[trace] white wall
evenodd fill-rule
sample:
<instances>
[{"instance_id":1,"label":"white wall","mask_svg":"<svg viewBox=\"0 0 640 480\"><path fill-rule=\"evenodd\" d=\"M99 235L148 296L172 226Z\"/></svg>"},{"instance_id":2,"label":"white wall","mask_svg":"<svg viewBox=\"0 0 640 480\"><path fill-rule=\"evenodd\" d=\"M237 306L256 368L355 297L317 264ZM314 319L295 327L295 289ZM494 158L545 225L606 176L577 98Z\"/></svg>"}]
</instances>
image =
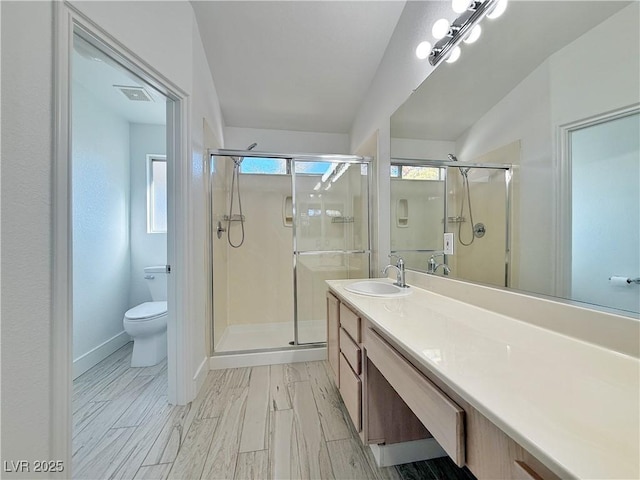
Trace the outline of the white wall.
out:
<instances>
[{"instance_id":1,"label":"white wall","mask_svg":"<svg viewBox=\"0 0 640 480\"><path fill-rule=\"evenodd\" d=\"M122 318L129 305L130 268L131 264L129 227L130 195L129 126L128 120L116 114L81 85L74 82L72 88L73 93L72 158L73 288L73 344L74 376L78 375L122 345L122 340L100 352L99 347L123 332Z\"/></svg>"},{"instance_id":2,"label":"white wall","mask_svg":"<svg viewBox=\"0 0 640 480\"><path fill-rule=\"evenodd\" d=\"M130 292L128 298L129 307L135 306L146 301L151 301L151 296L144 277L144 267L155 265L165 265L167 261L167 233L147 233L147 174L146 155L151 154L166 154L166 129L165 125L130 124L131 193L130 212L131 257L130 274Z\"/></svg>"},{"instance_id":3,"label":"white wall","mask_svg":"<svg viewBox=\"0 0 640 480\"><path fill-rule=\"evenodd\" d=\"M18 459L33 460L50 457L52 437L49 427L53 413L50 409L52 383L50 365L51 354L52 246L51 216L52 154L52 49L52 4L47 2L1 2L2 67L2 158L1 213L2 228L1 251L2 278L1 283L1 367L2 371L1 410L2 460Z\"/></svg>"},{"instance_id":4,"label":"white wall","mask_svg":"<svg viewBox=\"0 0 640 480\"><path fill-rule=\"evenodd\" d=\"M2 182L2 419L2 459L51 459L54 446L65 442L58 431L52 431L53 419L61 413L52 411L51 396L53 388L64 388L53 383L51 342L53 275L52 225L53 109L53 8L66 8L58 2L0 2L2 12ZM222 139L222 120L213 82L208 72L192 8L188 2L72 2L84 13L163 76L187 93L190 116L188 128L192 153L184 167L194 205L198 205L204 199L202 177L198 170L202 163L202 118L206 117L218 137ZM194 253L185 268L189 273L186 289L191 292L190 302L196 306L181 321L188 326L189 342L196 345L188 362L189 374L195 376L199 358L204 359L204 301L197 275L190 273L204 268ZM195 249L204 248L204 229L191 226ZM191 224L204 224L198 210L191 210ZM190 392L195 395L197 381ZM180 213L188 218L189 210Z\"/></svg>"},{"instance_id":5,"label":"white wall","mask_svg":"<svg viewBox=\"0 0 640 480\"><path fill-rule=\"evenodd\" d=\"M455 142L447 141L424 140L418 139L391 138L391 150L393 153L393 158L423 159L428 160L447 160L447 154L451 153L455 153Z\"/></svg>"},{"instance_id":6,"label":"white wall","mask_svg":"<svg viewBox=\"0 0 640 480\"><path fill-rule=\"evenodd\" d=\"M345 134L325 133L308 132L230 127L225 127L224 131L225 139L225 148L245 150L252 143L257 142L256 151L262 151L282 153L306 153L349 154L349 136Z\"/></svg>"}]
</instances>

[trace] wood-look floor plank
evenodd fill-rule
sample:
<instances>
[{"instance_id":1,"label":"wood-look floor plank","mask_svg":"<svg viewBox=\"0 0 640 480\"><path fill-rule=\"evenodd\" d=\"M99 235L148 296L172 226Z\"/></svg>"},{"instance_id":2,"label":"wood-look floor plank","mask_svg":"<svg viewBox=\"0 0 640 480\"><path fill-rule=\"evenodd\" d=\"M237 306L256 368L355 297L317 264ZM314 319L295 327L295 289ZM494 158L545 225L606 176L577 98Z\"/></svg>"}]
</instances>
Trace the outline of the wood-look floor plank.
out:
<instances>
[{"instance_id":1,"label":"wood-look floor plank","mask_svg":"<svg viewBox=\"0 0 640 480\"><path fill-rule=\"evenodd\" d=\"M369 480L375 478L374 474L360 445L360 439L352 438L327 442L327 446L336 480Z\"/></svg>"},{"instance_id":2,"label":"wood-look floor plank","mask_svg":"<svg viewBox=\"0 0 640 480\"><path fill-rule=\"evenodd\" d=\"M125 370L115 379L107 385L105 385L103 389L95 394L95 396L90 400L95 401L106 401L114 399L127 389L128 386L139 373L139 370L130 367Z\"/></svg>"},{"instance_id":3,"label":"wood-look floor plank","mask_svg":"<svg viewBox=\"0 0 640 480\"><path fill-rule=\"evenodd\" d=\"M129 479L134 476L148 454L155 440L163 428L165 423L165 419L169 416L172 409L177 408L168 404L167 397L163 396L158 398L145 417L135 429L132 435L114 460L112 467L108 472L108 478L113 479Z\"/></svg>"},{"instance_id":4,"label":"wood-look floor plank","mask_svg":"<svg viewBox=\"0 0 640 480\"><path fill-rule=\"evenodd\" d=\"M154 378L141 393L129 406L118 419L113 426L115 428L134 426L138 426L157 402L158 398L164 397L166 402L167 389L168 389L166 376L159 375L151 378Z\"/></svg>"},{"instance_id":5,"label":"wood-look floor plank","mask_svg":"<svg viewBox=\"0 0 640 480\"><path fill-rule=\"evenodd\" d=\"M110 373L116 365L122 364L130 366L130 360L133 348L133 342L129 342L115 352L110 355L75 379L74 380L74 393L78 390L82 389L86 385L95 383L96 379L101 379Z\"/></svg>"},{"instance_id":6,"label":"wood-look floor plank","mask_svg":"<svg viewBox=\"0 0 640 480\"><path fill-rule=\"evenodd\" d=\"M72 434L75 435L82 431L86 426L90 424L101 411L108 406L108 402L88 402L76 411L73 413L72 426Z\"/></svg>"},{"instance_id":7,"label":"wood-look floor plank","mask_svg":"<svg viewBox=\"0 0 640 480\"><path fill-rule=\"evenodd\" d=\"M164 463L173 463L175 460L186 433L184 428L184 424L189 408L188 406L174 406L169 415L164 421L164 425L144 460L142 464L145 466Z\"/></svg>"},{"instance_id":8,"label":"wood-look floor plank","mask_svg":"<svg viewBox=\"0 0 640 480\"><path fill-rule=\"evenodd\" d=\"M326 444L322 432L318 414L311 387L310 382L306 381L299 381L289 385L292 401L294 416L294 422L296 427L298 440L298 455L300 463L301 479L328 479L333 478L333 473Z\"/></svg>"},{"instance_id":9,"label":"wood-look floor plank","mask_svg":"<svg viewBox=\"0 0 640 480\"><path fill-rule=\"evenodd\" d=\"M270 365L270 390L271 394L270 407L271 410L276 410L291 409L291 402L285 378L285 370L282 364Z\"/></svg>"},{"instance_id":10,"label":"wood-look floor plank","mask_svg":"<svg viewBox=\"0 0 640 480\"><path fill-rule=\"evenodd\" d=\"M271 411L271 433L270 448L269 452L270 456L270 478L281 480L296 479L301 479L300 462L298 455L298 443L297 430L295 426L293 409Z\"/></svg>"},{"instance_id":11,"label":"wood-look floor plank","mask_svg":"<svg viewBox=\"0 0 640 480\"><path fill-rule=\"evenodd\" d=\"M269 417L270 377L269 366L258 366L252 368L249 383L246 410L242 424L242 431L239 452L241 453L264 450L268 448L268 440L269 430L268 425Z\"/></svg>"},{"instance_id":12,"label":"wood-look floor plank","mask_svg":"<svg viewBox=\"0 0 640 480\"><path fill-rule=\"evenodd\" d=\"M162 464L146 466L141 466L138 470L136 474L133 478L133 480L166 480L172 467L171 462L166 464Z\"/></svg>"},{"instance_id":13,"label":"wood-look floor plank","mask_svg":"<svg viewBox=\"0 0 640 480\"><path fill-rule=\"evenodd\" d=\"M218 479L229 479L234 478L243 420L247 403L248 387L242 387L231 390L228 400L227 407L220 417L214 434L215 440L208 453L202 475L203 479L211 480ZM265 408L265 415L269 412Z\"/></svg>"},{"instance_id":14,"label":"wood-look floor plank","mask_svg":"<svg viewBox=\"0 0 640 480\"><path fill-rule=\"evenodd\" d=\"M206 419L195 419L192 424L180 449L167 478L170 479L178 479L193 480L201 478L207 455L213 439L218 419L204 418Z\"/></svg>"},{"instance_id":15,"label":"wood-look floor plank","mask_svg":"<svg viewBox=\"0 0 640 480\"><path fill-rule=\"evenodd\" d=\"M76 411L89 401L93 401L97 394L104 390L113 382L118 380L124 373L130 369L130 357L125 357L120 359L116 362L102 374L100 374L100 368L95 371L92 369L87 373L91 372L90 379L84 382L80 382L76 385L74 381L74 391L72 397L72 407L74 412Z\"/></svg>"},{"instance_id":16,"label":"wood-look floor plank","mask_svg":"<svg viewBox=\"0 0 640 480\"><path fill-rule=\"evenodd\" d=\"M139 375L151 375L156 376L161 374L167 370L168 364L166 357L165 359L156 365L147 367L136 367L139 371Z\"/></svg>"},{"instance_id":17,"label":"wood-look floor plank","mask_svg":"<svg viewBox=\"0 0 640 480\"><path fill-rule=\"evenodd\" d=\"M136 377L131 383L129 389L124 392L118 397L108 402L108 405L92 419L83 430L73 437L72 446L72 453L73 457L86 455L82 452L91 452L100 439L116 422L120 417L134 401L142 393L154 377Z\"/></svg>"},{"instance_id":18,"label":"wood-look floor plank","mask_svg":"<svg viewBox=\"0 0 640 480\"><path fill-rule=\"evenodd\" d=\"M136 428L108 429L92 447L79 459L74 459L74 478L79 479L95 479L108 478L106 473L112 465L112 463L120 451L127 442Z\"/></svg>"},{"instance_id":19,"label":"wood-look floor plank","mask_svg":"<svg viewBox=\"0 0 640 480\"><path fill-rule=\"evenodd\" d=\"M268 450L264 450L260 451L255 451L238 454L237 465L234 480L265 480L269 478L269 457Z\"/></svg>"},{"instance_id":20,"label":"wood-look floor plank","mask_svg":"<svg viewBox=\"0 0 640 480\"><path fill-rule=\"evenodd\" d=\"M197 408L194 408L194 414L196 418L215 418L220 416L225 409L228 401L228 396L231 391L236 388L248 387L249 383L251 368L237 368L235 369L216 370L209 372L207 379L207 390L202 392L198 399Z\"/></svg>"},{"instance_id":21,"label":"wood-look floor plank","mask_svg":"<svg viewBox=\"0 0 640 480\"><path fill-rule=\"evenodd\" d=\"M306 366L304 362L296 363L287 364L283 364L285 381L288 385L295 382L305 381L309 380L308 372Z\"/></svg>"},{"instance_id":22,"label":"wood-look floor plank","mask_svg":"<svg viewBox=\"0 0 640 480\"><path fill-rule=\"evenodd\" d=\"M307 362L308 371L313 393L316 403L321 424L326 441L331 441L341 439L347 439L352 436L351 421L341 399L338 389L328 375L326 361L318 362Z\"/></svg>"}]
</instances>

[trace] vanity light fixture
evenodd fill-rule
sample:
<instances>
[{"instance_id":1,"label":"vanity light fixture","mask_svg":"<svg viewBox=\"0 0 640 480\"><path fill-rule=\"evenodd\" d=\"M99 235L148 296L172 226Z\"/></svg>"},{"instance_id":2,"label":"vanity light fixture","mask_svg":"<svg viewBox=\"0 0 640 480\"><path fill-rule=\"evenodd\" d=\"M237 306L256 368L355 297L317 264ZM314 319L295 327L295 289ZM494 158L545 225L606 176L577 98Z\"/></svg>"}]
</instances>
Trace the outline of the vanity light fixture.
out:
<instances>
[{"instance_id":1,"label":"vanity light fixture","mask_svg":"<svg viewBox=\"0 0 640 480\"><path fill-rule=\"evenodd\" d=\"M432 33L437 41L428 56L430 65L435 66L444 60L451 64L458 59L461 53L459 45L462 41L469 43L475 42L481 34L480 21L486 16L493 19L499 17L505 11L508 0L452 0L452 10L460 15L450 23L444 18L437 20L432 27ZM422 42L416 49L416 56L421 59L427 58L424 55L425 44L429 46L429 42Z\"/></svg>"}]
</instances>

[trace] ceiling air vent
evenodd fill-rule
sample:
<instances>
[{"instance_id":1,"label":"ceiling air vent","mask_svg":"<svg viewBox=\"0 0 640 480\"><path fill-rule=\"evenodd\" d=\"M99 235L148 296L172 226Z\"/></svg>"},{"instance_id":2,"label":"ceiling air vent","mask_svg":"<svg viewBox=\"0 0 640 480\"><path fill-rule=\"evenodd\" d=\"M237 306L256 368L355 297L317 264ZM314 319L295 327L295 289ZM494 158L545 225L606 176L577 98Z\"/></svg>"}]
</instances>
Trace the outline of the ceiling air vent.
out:
<instances>
[{"instance_id":1,"label":"ceiling air vent","mask_svg":"<svg viewBox=\"0 0 640 480\"><path fill-rule=\"evenodd\" d=\"M148 93L143 87L135 86L128 86L114 85L114 87L120 90L129 100L134 101L141 101L148 102L153 101L151 97Z\"/></svg>"}]
</instances>

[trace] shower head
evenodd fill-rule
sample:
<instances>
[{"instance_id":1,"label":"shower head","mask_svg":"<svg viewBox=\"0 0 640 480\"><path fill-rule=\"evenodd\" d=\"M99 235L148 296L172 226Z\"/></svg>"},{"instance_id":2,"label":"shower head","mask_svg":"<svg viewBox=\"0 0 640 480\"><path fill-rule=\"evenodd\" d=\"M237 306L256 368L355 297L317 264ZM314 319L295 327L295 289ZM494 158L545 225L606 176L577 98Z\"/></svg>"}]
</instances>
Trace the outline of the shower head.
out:
<instances>
[{"instance_id":1,"label":"shower head","mask_svg":"<svg viewBox=\"0 0 640 480\"><path fill-rule=\"evenodd\" d=\"M232 157L233 161L236 166L240 166L243 161L245 157ZM245 149L248 151L249 151L256 147L257 145L258 144L254 142Z\"/></svg>"},{"instance_id":2,"label":"shower head","mask_svg":"<svg viewBox=\"0 0 640 480\"><path fill-rule=\"evenodd\" d=\"M458 167L461 174L466 178L471 167ZM453 154L449 153L451 154L447 154L448 159L451 161L455 162L459 161L457 157Z\"/></svg>"}]
</instances>

